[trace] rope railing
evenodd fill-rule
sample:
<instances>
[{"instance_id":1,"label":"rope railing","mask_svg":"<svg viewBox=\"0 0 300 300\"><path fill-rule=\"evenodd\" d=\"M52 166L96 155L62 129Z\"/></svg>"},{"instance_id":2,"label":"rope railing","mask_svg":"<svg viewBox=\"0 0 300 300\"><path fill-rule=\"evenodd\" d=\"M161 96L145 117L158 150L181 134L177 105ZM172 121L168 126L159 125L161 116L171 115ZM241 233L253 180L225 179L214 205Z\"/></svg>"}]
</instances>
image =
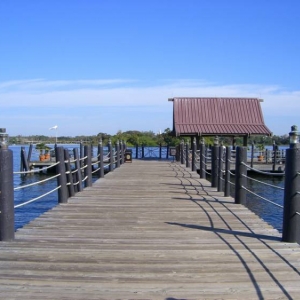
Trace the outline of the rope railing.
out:
<instances>
[{"instance_id":1,"label":"rope railing","mask_svg":"<svg viewBox=\"0 0 300 300\"><path fill-rule=\"evenodd\" d=\"M9 168L1 168L1 178L10 178L14 179L16 175L22 176L22 184L18 186L8 185L9 192L1 190L1 199L2 203L10 203L1 206L4 208L1 213L9 216L14 215L14 210L36 202L56 192L58 196L58 203L67 203L69 197L74 196L76 192L82 191L84 187L92 186L92 176L97 175L98 178L104 177L104 169L118 168L124 161L125 144L119 144L117 150L108 152L104 157L103 152L103 146L99 144L97 156L93 157L90 145L82 147L82 151L79 156L77 147L73 149L74 155L69 154L69 150L59 146L55 148L55 154L56 162L52 163L46 162L46 166L39 168L40 163L36 168L29 171L25 171L13 172L13 158L12 151L8 149L4 149L0 148L0 156L4 155L7 162L7 151L9 155ZM21 203L14 204L14 194L18 195L21 190L34 188L42 184L47 187L49 182L50 191L45 191L43 186L43 190L38 196L31 199L26 199ZM0 240L10 240L14 239L14 218L7 218L1 223L0 234ZM42 172L46 178L39 180L35 177L23 175L37 175ZM114 161L108 161L110 153L114 153ZM56 180L56 187L52 188L52 181ZM47 173L53 171L57 174L50 175ZM0 162L5 161L1 158ZM32 164L33 168L36 165Z\"/></svg>"},{"instance_id":2,"label":"rope railing","mask_svg":"<svg viewBox=\"0 0 300 300\"><path fill-rule=\"evenodd\" d=\"M238 147L233 151L230 147L226 147L226 152L223 151L224 147L217 145L213 146L209 151L204 144L199 144L200 150L192 152L192 165L190 166L192 169L198 156L201 164L197 163L199 170L200 178L205 178L206 174L211 177L211 183L212 187L216 187L218 192L224 192L225 197L229 196L233 193L235 203L240 204L247 205L246 200L249 194L273 206L283 210L283 240L290 242L296 241L300 244L300 234L298 229L300 225L300 198L300 154L298 146L297 147L286 150L286 154L270 151L266 154L269 160L272 159L273 165L273 169L264 171L253 166L253 151L251 154L251 165L247 164L247 147ZM283 192L284 205L277 203L265 196L260 195L256 188L251 190L247 185L252 181L265 189L266 187ZM284 187L273 184L248 175L247 171L263 175L275 177L281 177L285 176L285 185ZM180 144L180 156L178 159L182 164L186 162L187 157L190 151L186 151L186 145ZM285 170L281 172L281 167L275 172L275 163L281 164L284 158Z\"/></svg>"}]
</instances>

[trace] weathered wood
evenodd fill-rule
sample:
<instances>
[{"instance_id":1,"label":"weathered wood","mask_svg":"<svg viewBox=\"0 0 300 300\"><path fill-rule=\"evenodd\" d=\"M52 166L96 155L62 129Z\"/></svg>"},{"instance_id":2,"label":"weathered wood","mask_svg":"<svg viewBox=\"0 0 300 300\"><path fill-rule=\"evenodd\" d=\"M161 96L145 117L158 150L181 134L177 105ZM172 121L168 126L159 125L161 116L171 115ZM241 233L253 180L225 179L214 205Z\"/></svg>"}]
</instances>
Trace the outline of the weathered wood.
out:
<instances>
[{"instance_id":1,"label":"weathered wood","mask_svg":"<svg viewBox=\"0 0 300 300\"><path fill-rule=\"evenodd\" d=\"M271 299L298 299L300 294L300 248L298 244L288 244L280 242L280 233L242 205L234 204L233 198L225 197L197 174L176 163L160 161L140 161L134 160L132 164L125 164L70 199L68 204L59 205L17 231L15 242L0 242L0 299L7 299Z\"/></svg>"}]
</instances>

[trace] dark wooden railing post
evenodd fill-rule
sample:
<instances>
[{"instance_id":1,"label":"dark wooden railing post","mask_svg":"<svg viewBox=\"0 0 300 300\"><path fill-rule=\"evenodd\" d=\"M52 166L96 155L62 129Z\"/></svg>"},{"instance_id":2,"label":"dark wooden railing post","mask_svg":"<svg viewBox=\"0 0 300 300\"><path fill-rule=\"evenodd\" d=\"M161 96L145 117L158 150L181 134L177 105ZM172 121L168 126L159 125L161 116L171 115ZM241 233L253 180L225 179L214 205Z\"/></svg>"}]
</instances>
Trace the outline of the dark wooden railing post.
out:
<instances>
[{"instance_id":1,"label":"dark wooden railing post","mask_svg":"<svg viewBox=\"0 0 300 300\"><path fill-rule=\"evenodd\" d=\"M118 140L116 143L116 168L119 168L120 166L120 145Z\"/></svg>"},{"instance_id":2,"label":"dark wooden railing post","mask_svg":"<svg viewBox=\"0 0 300 300\"><path fill-rule=\"evenodd\" d=\"M122 143L122 150L121 154L122 164L126 163L125 162L125 155L126 145L124 140Z\"/></svg>"},{"instance_id":3,"label":"dark wooden railing post","mask_svg":"<svg viewBox=\"0 0 300 300\"><path fill-rule=\"evenodd\" d=\"M254 162L254 145L255 147L254 142L252 142L251 147L251 168L253 168Z\"/></svg>"},{"instance_id":4,"label":"dark wooden railing post","mask_svg":"<svg viewBox=\"0 0 300 300\"><path fill-rule=\"evenodd\" d=\"M84 164L84 159L83 161L84 155L84 146L83 142L80 142L80 163L82 168Z\"/></svg>"},{"instance_id":5,"label":"dark wooden railing post","mask_svg":"<svg viewBox=\"0 0 300 300\"><path fill-rule=\"evenodd\" d=\"M73 181L73 177L71 168L69 152L68 149L64 149L65 166L66 172L67 183L68 191L68 197L73 197L75 194Z\"/></svg>"},{"instance_id":6,"label":"dark wooden railing post","mask_svg":"<svg viewBox=\"0 0 300 300\"><path fill-rule=\"evenodd\" d=\"M222 192L224 188L223 176L224 162L224 147L222 144L219 148L218 161L218 192Z\"/></svg>"},{"instance_id":7,"label":"dark wooden railing post","mask_svg":"<svg viewBox=\"0 0 300 300\"><path fill-rule=\"evenodd\" d=\"M5 128L0 128L0 212L0 241L9 241L14 240L15 236L15 231L14 227L15 223L14 205L14 198L13 175L13 154L12 150L8 149L8 135Z\"/></svg>"},{"instance_id":8,"label":"dark wooden railing post","mask_svg":"<svg viewBox=\"0 0 300 300\"><path fill-rule=\"evenodd\" d=\"M162 159L162 145L160 142L159 147L159 159Z\"/></svg>"},{"instance_id":9,"label":"dark wooden railing post","mask_svg":"<svg viewBox=\"0 0 300 300\"><path fill-rule=\"evenodd\" d=\"M242 147L238 146L236 149L236 157L235 178L235 203L245 205L246 203L246 190L243 188L247 186L247 178L243 175L247 175L247 168L245 164L246 164L247 158L247 147Z\"/></svg>"},{"instance_id":10,"label":"dark wooden railing post","mask_svg":"<svg viewBox=\"0 0 300 300\"><path fill-rule=\"evenodd\" d=\"M181 164L184 164L185 160L184 162L184 141L182 140L180 144L180 158Z\"/></svg>"},{"instance_id":11,"label":"dark wooden railing post","mask_svg":"<svg viewBox=\"0 0 300 300\"><path fill-rule=\"evenodd\" d=\"M55 148L56 162L58 163L56 166L56 173L57 175L61 174L57 178L57 185L61 187L58 190L58 203L67 203L68 199L68 193L67 182L65 165L64 148L62 147L57 146Z\"/></svg>"},{"instance_id":12,"label":"dark wooden railing post","mask_svg":"<svg viewBox=\"0 0 300 300\"><path fill-rule=\"evenodd\" d=\"M169 148L170 148L169 144L167 144L166 151L166 159L169 159Z\"/></svg>"},{"instance_id":13,"label":"dark wooden railing post","mask_svg":"<svg viewBox=\"0 0 300 300\"><path fill-rule=\"evenodd\" d=\"M218 141L218 137L216 137L214 141L214 144L211 151L211 175L212 179L211 184L212 187L217 187L218 181L218 162L219 150Z\"/></svg>"},{"instance_id":14,"label":"dark wooden railing post","mask_svg":"<svg viewBox=\"0 0 300 300\"><path fill-rule=\"evenodd\" d=\"M189 152L189 144L190 143L186 142L185 146L186 158L186 162L185 160L186 166L188 169L190 167Z\"/></svg>"},{"instance_id":15,"label":"dark wooden railing post","mask_svg":"<svg viewBox=\"0 0 300 300\"><path fill-rule=\"evenodd\" d=\"M84 163L84 167L85 165L84 171L85 183L85 187L91 187L92 185L92 163L91 150L91 146L89 145L85 145L84 148L84 158L85 156Z\"/></svg>"},{"instance_id":16,"label":"dark wooden railing post","mask_svg":"<svg viewBox=\"0 0 300 300\"><path fill-rule=\"evenodd\" d=\"M283 231L282 240L285 242L295 242L300 243L300 182L300 177L299 173L300 169L300 145L298 140L296 143L290 144L290 148L286 150L285 175L284 198L283 226ZM290 140L292 133L297 131L297 126L293 126L290 135Z\"/></svg>"},{"instance_id":17,"label":"dark wooden railing post","mask_svg":"<svg viewBox=\"0 0 300 300\"><path fill-rule=\"evenodd\" d=\"M145 148L144 150L145 146L146 145L142 144L142 157L143 159L145 154L144 152Z\"/></svg>"},{"instance_id":18,"label":"dark wooden railing post","mask_svg":"<svg viewBox=\"0 0 300 300\"><path fill-rule=\"evenodd\" d=\"M108 144L109 160L109 172L112 172L114 168L114 151L112 145L111 139L109 139Z\"/></svg>"},{"instance_id":19,"label":"dark wooden railing post","mask_svg":"<svg viewBox=\"0 0 300 300\"><path fill-rule=\"evenodd\" d=\"M82 174L80 160L78 150L77 148L74 148L73 151L75 163L75 171L76 169L75 178L77 183L78 181L78 184L76 186L76 190L77 192L81 192L83 190L82 183Z\"/></svg>"},{"instance_id":20,"label":"dark wooden railing post","mask_svg":"<svg viewBox=\"0 0 300 300\"><path fill-rule=\"evenodd\" d=\"M138 156L139 148L138 144L136 144L136 159L138 159Z\"/></svg>"},{"instance_id":21,"label":"dark wooden railing post","mask_svg":"<svg viewBox=\"0 0 300 300\"><path fill-rule=\"evenodd\" d=\"M101 138L99 141L98 147L99 163L98 168L99 166L99 178L103 178L104 176L104 154L102 140Z\"/></svg>"},{"instance_id":22,"label":"dark wooden railing post","mask_svg":"<svg viewBox=\"0 0 300 300\"><path fill-rule=\"evenodd\" d=\"M205 147L205 143L203 138L201 139L200 150L200 178L201 178L205 179L206 177L206 167L205 152L206 154Z\"/></svg>"},{"instance_id":23,"label":"dark wooden railing post","mask_svg":"<svg viewBox=\"0 0 300 300\"><path fill-rule=\"evenodd\" d=\"M192 171L196 171L196 164L195 166L196 160L196 141L197 140L193 139L192 148Z\"/></svg>"},{"instance_id":24,"label":"dark wooden railing post","mask_svg":"<svg viewBox=\"0 0 300 300\"><path fill-rule=\"evenodd\" d=\"M230 182L231 158L231 149L228 145L226 148L226 153L225 170L225 186L224 195L225 197L229 197L230 195Z\"/></svg>"}]
</instances>

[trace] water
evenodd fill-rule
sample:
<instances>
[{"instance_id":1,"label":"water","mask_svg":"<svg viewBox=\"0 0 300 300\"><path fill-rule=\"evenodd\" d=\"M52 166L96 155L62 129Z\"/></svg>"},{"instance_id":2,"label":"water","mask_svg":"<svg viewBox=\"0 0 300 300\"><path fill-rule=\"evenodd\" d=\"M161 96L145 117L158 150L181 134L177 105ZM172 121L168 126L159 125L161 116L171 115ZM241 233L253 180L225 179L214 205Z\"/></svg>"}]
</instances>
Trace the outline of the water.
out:
<instances>
[{"instance_id":1,"label":"water","mask_svg":"<svg viewBox=\"0 0 300 300\"><path fill-rule=\"evenodd\" d=\"M20 208L16 208L15 213L15 229L20 228L43 213L56 206L58 202L58 198L57 191L54 192L32 203ZM271 224L275 228L281 231L282 227L282 222L283 210L280 208L273 205L250 194L247 194L247 205L250 209L267 222ZM57 185L56 179L51 180L31 187L15 191L15 205L19 204L37 197L54 189ZM283 191L266 186L252 180L248 180L248 189L254 191L261 196L281 205L283 205ZM52 175L41 173L26 176L14 175L14 187L22 185L26 185L30 183L40 181L48 178ZM256 176L254 178L275 186L284 187L284 177ZM14 171L19 171L20 167L20 158L21 146L17 145L8 147L13 151L14 157ZM153 158L158 158L159 154L159 148L155 147L151 150L146 150L145 155L151 153ZM32 160L38 160L39 151L33 151L32 156ZM72 144L70 145L62 145L66 148L70 149L80 146ZM132 148L133 152L133 158L135 158L135 148ZM26 153L28 153L29 146L25 146ZM94 153L97 153L97 149L94 147ZM165 152L162 153L163 157L165 157ZM96 177L92 179L95 181Z\"/></svg>"},{"instance_id":2,"label":"water","mask_svg":"<svg viewBox=\"0 0 300 300\"><path fill-rule=\"evenodd\" d=\"M247 192L246 206L259 216L264 220L270 224L280 232L282 232L283 213L283 209L253 195ZM259 195L279 205L283 206L284 191L270 186L264 185L255 181L248 179L247 182L247 186L250 191L253 191ZM257 176L249 175L249 177L253 177L255 179L274 186L284 188L284 177L260 176L262 175Z\"/></svg>"}]
</instances>

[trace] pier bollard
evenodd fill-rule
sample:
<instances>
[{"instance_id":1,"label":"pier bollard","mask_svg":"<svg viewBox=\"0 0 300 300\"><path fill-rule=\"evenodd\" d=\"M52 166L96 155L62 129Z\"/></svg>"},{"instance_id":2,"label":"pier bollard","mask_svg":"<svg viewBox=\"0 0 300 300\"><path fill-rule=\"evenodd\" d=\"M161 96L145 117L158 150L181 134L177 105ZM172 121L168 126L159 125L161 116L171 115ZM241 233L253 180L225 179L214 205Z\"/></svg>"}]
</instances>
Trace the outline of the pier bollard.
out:
<instances>
[{"instance_id":1,"label":"pier bollard","mask_svg":"<svg viewBox=\"0 0 300 300\"><path fill-rule=\"evenodd\" d=\"M180 158L181 164L184 164L184 144L183 139L180 144Z\"/></svg>"},{"instance_id":2,"label":"pier bollard","mask_svg":"<svg viewBox=\"0 0 300 300\"><path fill-rule=\"evenodd\" d=\"M77 192L81 192L83 190L82 183L82 176L81 165L80 163L78 149L76 148L74 148L73 151L75 163L76 174L75 172L76 183L77 182L79 183L76 186L76 190Z\"/></svg>"},{"instance_id":3,"label":"pier bollard","mask_svg":"<svg viewBox=\"0 0 300 300\"><path fill-rule=\"evenodd\" d=\"M206 164L205 155L206 151L205 150L205 146L204 139L201 139L200 150L200 178L206 179Z\"/></svg>"},{"instance_id":4,"label":"pier bollard","mask_svg":"<svg viewBox=\"0 0 300 300\"><path fill-rule=\"evenodd\" d=\"M66 172L67 183L68 191L68 197L73 197L75 194L73 181L73 177L71 167L70 158L68 149L64 149L65 166Z\"/></svg>"},{"instance_id":5,"label":"pier bollard","mask_svg":"<svg viewBox=\"0 0 300 300\"><path fill-rule=\"evenodd\" d=\"M136 158L137 160L138 158L139 147L137 143L136 146L136 156L135 154Z\"/></svg>"},{"instance_id":6,"label":"pier bollard","mask_svg":"<svg viewBox=\"0 0 300 300\"><path fill-rule=\"evenodd\" d=\"M98 166L99 168L99 172L98 174L99 178L103 178L104 176L104 157L103 148L102 139L100 139L98 146L98 152L99 162Z\"/></svg>"},{"instance_id":7,"label":"pier bollard","mask_svg":"<svg viewBox=\"0 0 300 300\"><path fill-rule=\"evenodd\" d=\"M89 145L85 145L84 148L84 158L85 156L84 163L85 161L84 175L86 179L85 182L85 187L91 187L92 185L92 163L91 150L91 146Z\"/></svg>"},{"instance_id":8,"label":"pier bollard","mask_svg":"<svg viewBox=\"0 0 300 300\"><path fill-rule=\"evenodd\" d=\"M111 139L109 139L108 144L109 160L110 164L109 165L109 172L112 172L113 171L114 157L114 153L113 153L114 151L112 145Z\"/></svg>"},{"instance_id":9,"label":"pier bollard","mask_svg":"<svg viewBox=\"0 0 300 300\"><path fill-rule=\"evenodd\" d=\"M160 142L159 147L159 159L162 159L162 145Z\"/></svg>"},{"instance_id":10,"label":"pier bollard","mask_svg":"<svg viewBox=\"0 0 300 300\"><path fill-rule=\"evenodd\" d=\"M230 195L230 177L231 155L231 149L228 145L226 148L226 153L225 170L225 186L224 195L225 197L229 197Z\"/></svg>"},{"instance_id":11,"label":"pier bollard","mask_svg":"<svg viewBox=\"0 0 300 300\"><path fill-rule=\"evenodd\" d=\"M83 161L84 155L84 145L81 141L80 144L80 161L81 169L84 165L84 159Z\"/></svg>"},{"instance_id":12,"label":"pier bollard","mask_svg":"<svg viewBox=\"0 0 300 300\"><path fill-rule=\"evenodd\" d=\"M217 187L218 183L218 169L219 151L219 146L215 145L212 147L211 158L211 177L212 175L211 186L213 187Z\"/></svg>"},{"instance_id":13,"label":"pier bollard","mask_svg":"<svg viewBox=\"0 0 300 300\"><path fill-rule=\"evenodd\" d=\"M63 147L56 146L55 148L56 162L58 163L56 166L56 173L57 175L61 174L57 178L57 185L61 187L58 190L58 203L67 203L68 197L68 193L67 182L65 164L64 154L64 150Z\"/></svg>"},{"instance_id":14,"label":"pier bollard","mask_svg":"<svg viewBox=\"0 0 300 300\"><path fill-rule=\"evenodd\" d=\"M254 162L254 145L255 147L254 142L252 142L251 147L251 168L253 168Z\"/></svg>"},{"instance_id":15,"label":"pier bollard","mask_svg":"<svg viewBox=\"0 0 300 300\"><path fill-rule=\"evenodd\" d=\"M219 148L218 161L218 189L217 187L218 192L222 192L224 188L223 175L224 164L223 160L224 154L224 148L222 144Z\"/></svg>"},{"instance_id":16,"label":"pier bollard","mask_svg":"<svg viewBox=\"0 0 300 300\"><path fill-rule=\"evenodd\" d=\"M241 204L245 205L246 203L246 190L242 187L246 187L247 183L247 178L242 175L247 175L247 168L244 164L247 160L247 147L242 147L238 146L236 149L236 157L235 178L235 203L237 204Z\"/></svg>"},{"instance_id":17,"label":"pier bollard","mask_svg":"<svg viewBox=\"0 0 300 300\"><path fill-rule=\"evenodd\" d=\"M185 147L186 159L185 164L186 162L186 167L189 168L190 166L189 151L189 146L188 142L186 142Z\"/></svg>"},{"instance_id":18,"label":"pier bollard","mask_svg":"<svg viewBox=\"0 0 300 300\"><path fill-rule=\"evenodd\" d=\"M299 173L300 169L300 150L299 137L295 137L293 140L293 135L298 135L297 126L292 126L292 130L290 133L290 148L286 150L285 175L284 198L283 226L283 231L282 240L285 242L295 242L300 243L300 181L300 177Z\"/></svg>"},{"instance_id":19,"label":"pier bollard","mask_svg":"<svg viewBox=\"0 0 300 300\"><path fill-rule=\"evenodd\" d=\"M117 141L116 146L116 168L119 168L120 166L120 146L119 141Z\"/></svg>"},{"instance_id":20,"label":"pier bollard","mask_svg":"<svg viewBox=\"0 0 300 300\"><path fill-rule=\"evenodd\" d=\"M14 199L13 176L13 154L12 150L8 149L8 135L5 128L0 128L0 241L9 241L14 240L15 236L14 223L15 223L14 204Z\"/></svg>"},{"instance_id":21,"label":"pier bollard","mask_svg":"<svg viewBox=\"0 0 300 300\"><path fill-rule=\"evenodd\" d=\"M194 138L192 145L192 171L196 171L196 165L195 167L196 159L196 142Z\"/></svg>"}]
</instances>

